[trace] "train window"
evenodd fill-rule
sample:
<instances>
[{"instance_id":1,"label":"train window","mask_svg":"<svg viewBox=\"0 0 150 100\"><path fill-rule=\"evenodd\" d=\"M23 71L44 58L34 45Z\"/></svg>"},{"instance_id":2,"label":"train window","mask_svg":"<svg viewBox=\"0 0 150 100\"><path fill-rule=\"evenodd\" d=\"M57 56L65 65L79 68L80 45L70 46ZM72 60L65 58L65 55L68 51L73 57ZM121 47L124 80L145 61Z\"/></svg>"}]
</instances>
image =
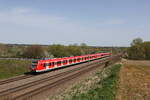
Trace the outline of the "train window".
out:
<instances>
[{"instance_id":1,"label":"train window","mask_svg":"<svg viewBox=\"0 0 150 100\"><path fill-rule=\"evenodd\" d=\"M45 63L45 66L49 66L49 63Z\"/></svg>"},{"instance_id":2,"label":"train window","mask_svg":"<svg viewBox=\"0 0 150 100\"><path fill-rule=\"evenodd\" d=\"M65 60L64 59L63 64L67 64L67 60Z\"/></svg>"},{"instance_id":3,"label":"train window","mask_svg":"<svg viewBox=\"0 0 150 100\"><path fill-rule=\"evenodd\" d=\"M43 67L49 66L49 63L43 63L45 64L41 64L41 66L45 66Z\"/></svg>"},{"instance_id":4,"label":"train window","mask_svg":"<svg viewBox=\"0 0 150 100\"><path fill-rule=\"evenodd\" d=\"M72 63L72 59L70 59L69 62Z\"/></svg>"},{"instance_id":5,"label":"train window","mask_svg":"<svg viewBox=\"0 0 150 100\"><path fill-rule=\"evenodd\" d=\"M80 60L80 58L77 58L77 60Z\"/></svg>"},{"instance_id":6,"label":"train window","mask_svg":"<svg viewBox=\"0 0 150 100\"><path fill-rule=\"evenodd\" d=\"M58 60L57 65L60 65L61 63L61 61L59 61Z\"/></svg>"},{"instance_id":7,"label":"train window","mask_svg":"<svg viewBox=\"0 0 150 100\"><path fill-rule=\"evenodd\" d=\"M64 60L63 63L67 63L67 60Z\"/></svg>"},{"instance_id":8,"label":"train window","mask_svg":"<svg viewBox=\"0 0 150 100\"><path fill-rule=\"evenodd\" d=\"M49 67L50 66L53 64L49 63Z\"/></svg>"},{"instance_id":9,"label":"train window","mask_svg":"<svg viewBox=\"0 0 150 100\"><path fill-rule=\"evenodd\" d=\"M54 62L53 63L52 61L51 66L54 66Z\"/></svg>"},{"instance_id":10,"label":"train window","mask_svg":"<svg viewBox=\"0 0 150 100\"><path fill-rule=\"evenodd\" d=\"M74 62L76 62L76 59L74 59Z\"/></svg>"}]
</instances>

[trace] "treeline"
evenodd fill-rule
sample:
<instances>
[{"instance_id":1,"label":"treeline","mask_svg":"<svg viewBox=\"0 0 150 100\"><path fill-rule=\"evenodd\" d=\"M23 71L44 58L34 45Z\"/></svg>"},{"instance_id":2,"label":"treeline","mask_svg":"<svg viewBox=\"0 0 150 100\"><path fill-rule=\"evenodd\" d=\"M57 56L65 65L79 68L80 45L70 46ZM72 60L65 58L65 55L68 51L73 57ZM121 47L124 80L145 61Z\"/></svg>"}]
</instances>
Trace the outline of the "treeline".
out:
<instances>
[{"instance_id":1,"label":"treeline","mask_svg":"<svg viewBox=\"0 0 150 100\"><path fill-rule=\"evenodd\" d=\"M91 48L86 45L87 44L75 45L71 45L67 46L58 44L53 44L55 45L52 45L44 47L36 45L34 46L30 46L26 48L23 54L23 57L32 58L54 58L61 57L76 56L83 55L85 54L96 53L100 51L100 49L95 48Z\"/></svg>"},{"instance_id":2,"label":"treeline","mask_svg":"<svg viewBox=\"0 0 150 100\"><path fill-rule=\"evenodd\" d=\"M43 45L22 45L24 46L10 45L0 44L0 58L54 58L61 57L76 56L88 54L92 54L102 52L111 52L115 54L115 53L120 52L125 48L117 47L95 47L89 46L84 43L83 43L79 45L78 44L68 45L68 46L57 44L45 46L46 45L41 46Z\"/></svg>"},{"instance_id":3,"label":"treeline","mask_svg":"<svg viewBox=\"0 0 150 100\"><path fill-rule=\"evenodd\" d=\"M127 50L127 58L137 60L150 60L150 41L148 41L142 42L144 41L140 38L137 38L133 40L131 44L131 48L130 46Z\"/></svg>"},{"instance_id":4,"label":"treeline","mask_svg":"<svg viewBox=\"0 0 150 100\"><path fill-rule=\"evenodd\" d=\"M8 46L4 44L0 44L0 57L3 58L46 58L44 57L48 58L61 57L71 56L75 56L94 53L100 52L100 48L92 48L88 46L84 43L80 44L82 45L78 45L76 44L67 46L58 44L56 44L48 46L35 45L27 46Z\"/></svg>"}]
</instances>

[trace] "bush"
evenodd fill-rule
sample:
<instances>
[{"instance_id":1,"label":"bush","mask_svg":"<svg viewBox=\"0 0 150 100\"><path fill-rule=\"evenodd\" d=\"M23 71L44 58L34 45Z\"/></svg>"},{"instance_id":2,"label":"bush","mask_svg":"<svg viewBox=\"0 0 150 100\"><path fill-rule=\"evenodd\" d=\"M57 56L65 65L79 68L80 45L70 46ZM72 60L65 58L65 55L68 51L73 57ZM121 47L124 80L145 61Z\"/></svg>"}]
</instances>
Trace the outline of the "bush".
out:
<instances>
[{"instance_id":1,"label":"bush","mask_svg":"<svg viewBox=\"0 0 150 100\"><path fill-rule=\"evenodd\" d=\"M36 45L31 46L27 47L23 53L23 57L28 58L40 58L45 57L45 53L44 49L40 46Z\"/></svg>"}]
</instances>

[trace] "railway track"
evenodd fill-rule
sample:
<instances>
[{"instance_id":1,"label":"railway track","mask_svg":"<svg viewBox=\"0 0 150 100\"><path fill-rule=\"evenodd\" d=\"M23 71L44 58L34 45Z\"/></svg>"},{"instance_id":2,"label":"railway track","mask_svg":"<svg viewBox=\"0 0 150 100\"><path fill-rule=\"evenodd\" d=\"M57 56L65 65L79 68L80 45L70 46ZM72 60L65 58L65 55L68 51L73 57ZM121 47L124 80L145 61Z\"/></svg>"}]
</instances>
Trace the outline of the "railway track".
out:
<instances>
[{"instance_id":1,"label":"railway track","mask_svg":"<svg viewBox=\"0 0 150 100\"><path fill-rule=\"evenodd\" d=\"M0 92L0 96L5 95L9 93L12 93L17 91L23 89L36 85L41 84L43 82L47 82L45 81L51 80L66 74L76 71L83 69L84 69L85 66L84 66L74 69L64 72L57 74L56 75L47 77L41 80L41 79L28 83L17 87L18 88L11 88L7 90L3 91ZM87 65L90 66L94 64L92 64Z\"/></svg>"},{"instance_id":2,"label":"railway track","mask_svg":"<svg viewBox=\"0 0 150 100\"><path fill-rule=\"evenodd\" d=\"M72 73L76 71L78 71L84 69L86 65L81 67L73 69L66 72L63 72L59 74L55 74L57 75L47 77L41 80L42 79L34 81L20 86L8 89L4 91L1 91L0 94L1 98L3 96L8 96L10 94L15 94L13 93L18 92L25 89L30 88L31 88L36 85L39 85L48 81L51 80L58 78L62 76L65 76L67 74ZM90 64L88 66L90 66L94 64L92 63Z\"/></svg>"},{"instance_id":3,"label":"railway track","mask_svg":"<svg viewBox=\"0 0 150 100\"><path fill-rule=\"evenodd\" d=\"M34 76L32 75L24 75L20 76L8 79L4 80L2 80L0 81L0 85L6 84L12 82L24 79L26 79Z\"/></svg>"},{"instance_id":4,"label":"railway track","mask_svg":"<svg viewBox=\"0 0 150 100\"><path fill-rule=\"evenodd\" d=\"M77 77L82 74L83 74L92 70L98 66L102 65L109 61L110 59L111 58L107 58L103 59L101 62L97 63L99 62L92 63L87 66L87 65L77 68L64 72L57 74L53 76L51 76L38 80L32 82L16 87L8 89L4 91L1 91L0 93L0 97L4 98L2 99L18 100L22 99L26 100L29 96L30 97L34 96L42 92L43 91L45 91L59 85L60 84L61 84L69 80L71 80ZM117 60L117 56L113 56L115 57L112 57L112 59Z\"/></svg>"},{"instance_id":5,"label":"railway track","mask_svg":"<svg viewBox=\"0 0 150 100\"><path fill-rule=\"evenodd\" d=\"M97 68L98 65L93 65L95 66L91 66L90 68L83 70L79 72L76 72L76 73L63 78L59 80L53 82L42 87L40 87L36 89L26 93L14 98L14 100L18 100L21 99L25 100L29 98L27 97L31 97L36 95L42 92L43 91L45 91L55 87L66 82L70 80L72 80L77 77L80 76L80 75L86 73L84 72L88 72L96 68Z\"/></svg>"}]
</instances>

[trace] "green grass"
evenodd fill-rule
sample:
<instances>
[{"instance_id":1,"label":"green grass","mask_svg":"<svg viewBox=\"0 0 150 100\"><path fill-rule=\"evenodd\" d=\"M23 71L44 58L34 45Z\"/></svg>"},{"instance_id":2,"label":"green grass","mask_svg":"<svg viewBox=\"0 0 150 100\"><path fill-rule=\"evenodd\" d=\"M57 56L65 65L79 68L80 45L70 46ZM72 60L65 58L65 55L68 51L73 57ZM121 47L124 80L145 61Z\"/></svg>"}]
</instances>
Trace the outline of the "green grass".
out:
<instances>
[{"instance_id":1,"label":"green grass","mask_svg":"<svg viewBox=\"0 0 150 100\"><path fill-rule=\"evenodd\" d=\"M78 95L76 95L72 96L72 100L115 100L115 98L117 90L117 84L119 76L118 74L120 70L121 64L116 64L118 65L115 65L111 67L110 66L109 73L106 74L108 74L107 77L106 77L100 81L95 84L97 86L95 86L89 90L85 93L81 93ZM96 75L100 76L102 74L100 73L96 73Z\"/></svg>"},{"instance_id":2,"label":"green grass","mask_svg":"<svg viewBox=\"0 0 150 100\"><path fill-rule=\"evenodd\" d=\"M0 79L10 78L11 77L19 75L24 74L24 73L29 71L28 67L30 66L31 62L30 61L22 60L0 60Z\"/></svg>"}]
</instances>

